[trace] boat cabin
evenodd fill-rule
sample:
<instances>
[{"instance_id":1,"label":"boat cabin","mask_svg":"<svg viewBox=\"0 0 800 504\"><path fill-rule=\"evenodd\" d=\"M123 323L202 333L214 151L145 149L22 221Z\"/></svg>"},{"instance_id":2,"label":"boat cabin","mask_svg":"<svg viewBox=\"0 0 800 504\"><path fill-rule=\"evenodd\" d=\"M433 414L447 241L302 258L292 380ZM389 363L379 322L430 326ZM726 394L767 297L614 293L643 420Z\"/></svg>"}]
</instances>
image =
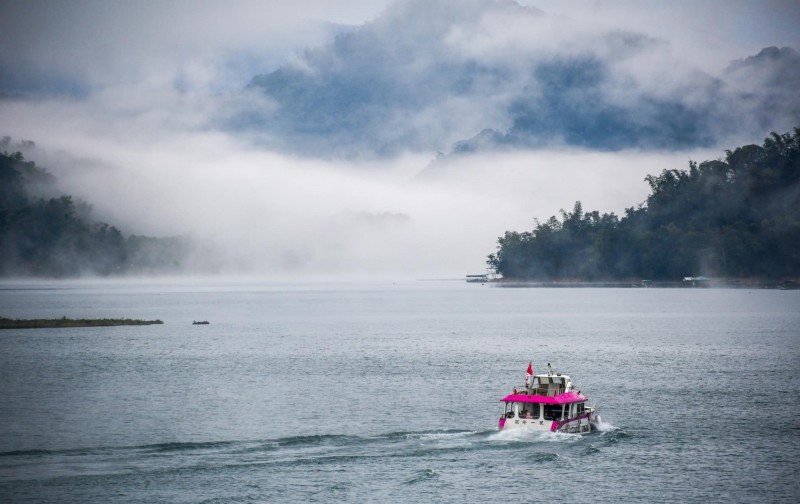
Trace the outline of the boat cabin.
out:
<instances>
[{"instance_id":1,"label":"boat cabin","mask_svg":"<svg viewBox=\"0 0 800 504\"><path fill-rule=\"evenodd\" d=\"M573 398L580 402L567 402L561 403L549 402L545 403L536 401L542 399L541 397L537 398L533 396L523 397L516 397L505 403L504 417L507 419L526 420L542 420L553 421L562 420L584 414L585 408L585 402L589 400L583 396ZM580 396L576 392L574 396Z\"/></svg>"},{"instance_id":2,"label":"boat cabin","mask_svg":"<svg viewBox=\"0 0 800 504\"><path fill-rule=\"evenodd\" d=\"M511 427L543 431L573 433L592 431L592 422L596 422L599 418L594 407L588 404L589 399L576 390L570 377L562 373L554 372L548 363L548 372L544 374L526 376L526 384L518 390L514 388L512 393L500 400L504 402L504 410L498 424L499 429Z\"/></svg>"},{"instance_id":3,"label":"boat cabin","mask_svg":"<svg viewBox=\"0 0 800 504\"><path fill-rule=\"evenodd\" d=\"M538 395L547 397L551 397L568 392L572 391L573 385L569 376L556 373L555 375L549 374L536 375L532 377L530 385L526 388L529 395Z\"/></svg>"}]
</instances>

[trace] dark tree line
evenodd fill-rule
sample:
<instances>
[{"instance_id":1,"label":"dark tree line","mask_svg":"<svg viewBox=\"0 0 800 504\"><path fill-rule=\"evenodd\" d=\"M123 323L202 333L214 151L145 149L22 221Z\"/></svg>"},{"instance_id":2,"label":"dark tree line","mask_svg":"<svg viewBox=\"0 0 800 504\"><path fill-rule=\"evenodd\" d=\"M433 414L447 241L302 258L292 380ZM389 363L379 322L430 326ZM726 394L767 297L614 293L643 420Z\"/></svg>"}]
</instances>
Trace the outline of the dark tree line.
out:
<instances>
[{"instance_id":1,"label":"dark tree line","mask_svg":"<svg viewBox=\"0 0 800 504\"><path fill-rule=\"evenodd\" d=\"M508 231L498 239L498 252L489 255L487 263L507 278L547 280L552 279L597 280L638 278L669 279L700 275L732 277L755 277L780 278L800 276L800 128L795 128L793 134L772 134L760 145L749 145L726 151L724 158L700 163L690 162L688 170L665 170L659 175L645 177L652 191L646 201L637 207L626 208L624 216L584 211L578 201L571 212L561 211L561 218L552 217L544 222L536 220L533 230L524 232Z\"/></svg>"},{"instance_id":2,"label":"dark tree line","mask_svg":"<svg viewBox=\"0 0 800 504\"><path fill-rule=\"evenodd\" d=\"M119 229L106 223L94 221L91 217L91 208L88 204L74 201L69 195L57 195L54 176L31 161L26 161L20 152L9 154L5 152L0 155L0 277L23 276L66 277L86 274L107 275L135 272L161 272L178 270L189 251L190 244L182 238L158 239L132 235L126 238Z\"/></svg>"}]
</instances>

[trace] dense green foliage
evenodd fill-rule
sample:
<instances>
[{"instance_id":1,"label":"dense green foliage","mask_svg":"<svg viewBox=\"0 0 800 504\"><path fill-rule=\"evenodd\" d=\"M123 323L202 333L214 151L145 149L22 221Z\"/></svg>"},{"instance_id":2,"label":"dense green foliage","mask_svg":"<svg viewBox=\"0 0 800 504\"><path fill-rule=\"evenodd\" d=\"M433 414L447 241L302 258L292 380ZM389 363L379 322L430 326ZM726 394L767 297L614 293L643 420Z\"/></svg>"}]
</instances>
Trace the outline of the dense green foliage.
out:
<instances>
[{"instance_id":1,"label":"dense green foliage","mask_svg":"<svg viewBox=\"0 0 800 504\"><path fill-rule=\"evenodd\" d=\"M626 209L624 216L584 212L579 201L571 212L561 211L561 219L553 217L544 222L537 221L531 232L508 231L499 239L497 253L489 255L487 263L506 278L595 280L637 278L672 279L696 275L735 277L795 277L800 275L800 129L794 128L794 134L773 134L761 145L748 145L726 152L725 158L700 163L690 162L688 170L665 170L659 175L646 177L651 193L644 204Z\"/></svg>"},{"instance_id":2,"label":"dense green foliage","mask_svg":"<svg viewBox=\"0 0 800 504\"><path fill-rule=\"evenodd\" d=\"M136 236L124 237L119 229L105 223L92 221L90 205L75 202L70 195L57 195L54 177L31 161L26 161L19 152L13 154L0 153L0 276L30 276L61 277L88 274L108 275L130 272L154 272L173 271L179 268L181 259L188 253L188 242L179 238L159 239Z\"/></svg>"}]
</instances>

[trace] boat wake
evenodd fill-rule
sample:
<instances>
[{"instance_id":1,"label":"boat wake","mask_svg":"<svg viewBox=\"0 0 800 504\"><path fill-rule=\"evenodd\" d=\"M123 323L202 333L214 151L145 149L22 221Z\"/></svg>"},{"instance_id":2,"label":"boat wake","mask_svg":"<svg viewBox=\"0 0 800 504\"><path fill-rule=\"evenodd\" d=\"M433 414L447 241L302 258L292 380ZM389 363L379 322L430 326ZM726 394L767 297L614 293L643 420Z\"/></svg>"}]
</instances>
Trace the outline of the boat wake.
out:
<instances>
[{"instance_id":1,"label":"boat wake","mask_svg":"<svg viewBox=\"0 0 800 504\"><path fill-rule=\"evenodd\" d=\"M534 443L573 443L579 441L583 438L583 434L570 434L555 432L540 431L517 429L503 429L505 430L493 431L487 438L493 442L511 442Z\"/></svg>"},{"instance_id":2,"label":"boat wake","mask_svg":"<svg viewBox=\"0 0 800 504\"><path fill-rule=\"evenodd\" d=\"M592 434L568 434L509 429L500 431L493 430L465 430L402 431L368 436L325 434L296 436L258 440L186 442L179 441L144 445L73 448L61 450L22 450L0 453L0 481L29 480L58 477L80 477L91 475L110 477L131 472L164 474L183 471L216 471L224 467L271 467L279 469L295 466L338 464L360 464L377 459L394 460L414 458L448 456L485 458L482 452L505 452L522 448L533 449L528 455L532 457L558 457L563 450L574 451L570 446L581 447L581 440L594 438ZM601 424L605 432L621 432L609 424Z\"/></svg>"},{"instance_id":3,"label":"boat wake","mask_svg":"<svg viewBox=\"0 0 800 504\"><path fill-rule=\"evenodd\" d=\"M601 415L597 415L592 423L593 429L599 432L610 432L615 431L621 429L617 426L616 426L609 422L604 420Z\"/></svg>"},{"instance_id":4,"label":"boat wake","mask_svg":"<svg viewBox=\"0 0 800 504\"><path fill-rule=\"evenodd\" d=\"M610 423L605 422L600 420L600 422L593 424L594 428L599 432L609 432L614 431L620 428Z\"/></svg>"}]
</instances>

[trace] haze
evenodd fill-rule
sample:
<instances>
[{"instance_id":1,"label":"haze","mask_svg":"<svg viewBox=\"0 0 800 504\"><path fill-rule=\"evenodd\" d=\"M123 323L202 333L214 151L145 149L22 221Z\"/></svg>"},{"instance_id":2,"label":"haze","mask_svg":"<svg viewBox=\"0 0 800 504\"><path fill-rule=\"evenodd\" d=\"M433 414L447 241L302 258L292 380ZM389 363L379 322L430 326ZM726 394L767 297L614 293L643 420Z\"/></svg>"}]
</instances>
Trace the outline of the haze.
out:
<instances>
[{"instance_id":1,"label":"haze","mask_svg":"<svg viewBox=\"0 0 800 504\"><path fill-rule=\"evenodd\" d=\"M486 257L505 230L530 230L534 218L545 219L580 200L584 209L619 213L647 198L645 176L723 155L724 149L761 141L771 130L786 131L800 124L796 87L751 79L729 65L771 46L800 48L800 9L794 1L609 2L519 2L530 8L521 16L515 3L472 0L429 3L417 1L180 2L127 3L72 0L4 3L0 23L0 134L38 144L27 156L56 175L65 191L92 203L97 217L131 233L159 236L186 234L211 242L227 273L283 276L332 275L452 279L484 271ZM536 92L531 69L546 62L570 60L601 65L603 81L595 88L564 83L563 120L550 131L540 124L521 133L519 103ZM585 101L616 109L643 134L616 136L607 130L620 122L600 123L585 141L574 141L575 123L598 112L582 108ZM653 128L663 107L707 111L695 135L684 135L687 118L679 117L668 129ZM780 113L762 110L763 101L737 99L765 89L782 102ZM454 69L478 68L464 88L453 79ZM486 130L514 144L485 143Z\"/></svg>"}]
</instances>

